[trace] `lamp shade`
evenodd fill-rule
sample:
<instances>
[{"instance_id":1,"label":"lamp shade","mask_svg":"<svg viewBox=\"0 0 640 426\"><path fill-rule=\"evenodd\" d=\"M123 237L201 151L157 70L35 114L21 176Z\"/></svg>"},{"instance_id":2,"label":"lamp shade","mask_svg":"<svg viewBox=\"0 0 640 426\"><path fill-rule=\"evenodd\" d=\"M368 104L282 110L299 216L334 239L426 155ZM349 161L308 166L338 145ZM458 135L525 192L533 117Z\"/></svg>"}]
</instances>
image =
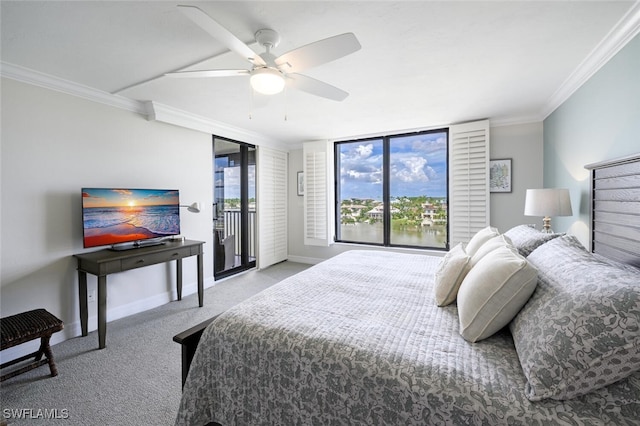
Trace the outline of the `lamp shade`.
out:
<instances>
[{"instance_id":1,"label":"lamp shade","mask_svg":"<svg viewBox=\"0 0 640 426\"><path fill-rule=\"evenodd\" d=\"M529 216L543 216L547 217L556 216L569 216L573 215L572 210L569 193L568 189L548 188L550 189L527 189L526 194L524 215Z\"/></svg>"},{"instance_id":2,"label":"lamp shade","mask_svg":"<svg viewBox=\"0 0 640 426\"><path fill-rule=\"evenodd\" d=\"M284 89L285 81L281 72L271 68L264 67L262 68L255 69L251 72L250 83L253 89L258 92L267 95L271 95L279 93Z\"/></svg>"}]
</instances>

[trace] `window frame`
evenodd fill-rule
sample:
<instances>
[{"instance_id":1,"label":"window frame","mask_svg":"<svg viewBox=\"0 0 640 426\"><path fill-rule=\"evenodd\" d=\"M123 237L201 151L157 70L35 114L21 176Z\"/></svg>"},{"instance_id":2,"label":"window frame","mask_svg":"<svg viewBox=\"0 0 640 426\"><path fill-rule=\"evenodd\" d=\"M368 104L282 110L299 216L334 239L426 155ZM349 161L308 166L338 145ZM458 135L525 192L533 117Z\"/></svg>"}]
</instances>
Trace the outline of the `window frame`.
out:
<instances>
[{"instance_id":1,"label":"window frame","mask_svg":"<svg viewBox=\"0 0 640 426\"><path fill-rule=\"evenodd\" d=\"M406 248L424 250L448 251L450 246L450 238L449 207L447 208L446 240L444 247L424 246L391 243L391 206L390 202L391 194L390 168L391 164L391 140L398 138L416 136L435 133L444 133L446 137L446 153L445 157L446 165L446 198L448 207L450 200L450 184L449 180L450 170L449 158L450 144L450 127L439 128L413 132L385 135L356 139L336 141L333 143L334 165L334 219L335 234L333 238L333 242L395 248ZM382 191L383 213L383 239L382 243L367 242L339 239L341 220L341 202L340 198L341 188L340 154L339 149L341 145L351 143L365 143L369 141L382 141Z\"/></svg>"}]
</instances>

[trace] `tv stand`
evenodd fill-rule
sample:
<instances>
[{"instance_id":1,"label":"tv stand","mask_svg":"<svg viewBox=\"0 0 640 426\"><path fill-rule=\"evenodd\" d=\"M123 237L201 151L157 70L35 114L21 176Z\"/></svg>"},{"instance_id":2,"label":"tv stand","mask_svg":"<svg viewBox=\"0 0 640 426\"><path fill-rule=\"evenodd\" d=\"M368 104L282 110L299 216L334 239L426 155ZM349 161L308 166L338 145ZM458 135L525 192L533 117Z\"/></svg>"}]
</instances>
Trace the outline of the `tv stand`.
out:
<instances>
[{"instance_id":1,"label":"tv stand","mask_svg":"<svg viewBox=\"0 0 640 426\"><path fill-rule=\"evenodd\" d=\"M197 255L197 273L198 297L199 307L203 306L203 241L185 240L183 241L159 241L163 244L144 247L136 247L129 250L119 251L108 249L73 255L77 259L78 267L79 296L82 336L88 336L88 308L87 273L97 276L97 304L99 347L101 349L106 348L106 319L107 297L107 275L114 273L121 272L146 266L168 262L176 259L176 277L177 299L182 300L182 258Z\"/></svg>"}]
</instances>

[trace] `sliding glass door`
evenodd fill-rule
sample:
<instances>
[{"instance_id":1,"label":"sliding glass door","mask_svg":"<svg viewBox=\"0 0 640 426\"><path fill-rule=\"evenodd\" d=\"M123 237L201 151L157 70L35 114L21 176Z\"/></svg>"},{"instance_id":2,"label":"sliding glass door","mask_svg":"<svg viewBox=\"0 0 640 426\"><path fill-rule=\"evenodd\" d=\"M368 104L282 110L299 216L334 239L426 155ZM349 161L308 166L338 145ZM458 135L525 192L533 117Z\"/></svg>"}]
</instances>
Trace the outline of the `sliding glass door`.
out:
<instances>
[{"instance_id":1,"label":"sliding glass door","mask_svg":"<svg viewBox=\"0 0 640 426\"><path fill-rule=\"evenodd\" d=\"M214 277L218 279L254 267L256 263L255 251L256 209L255 198L256 178L256 151L254 146L248 144L214 136L213 141L214 162L213 191Z\"/></svg>"}]
</instances>

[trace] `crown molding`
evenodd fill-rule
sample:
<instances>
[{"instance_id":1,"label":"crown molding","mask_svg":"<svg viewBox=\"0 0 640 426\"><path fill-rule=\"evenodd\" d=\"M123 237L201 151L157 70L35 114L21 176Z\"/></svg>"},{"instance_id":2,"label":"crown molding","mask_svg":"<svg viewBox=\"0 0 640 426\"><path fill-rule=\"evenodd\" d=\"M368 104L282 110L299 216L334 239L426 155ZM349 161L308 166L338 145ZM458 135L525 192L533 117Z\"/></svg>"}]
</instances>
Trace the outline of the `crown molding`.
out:
<instances>
[{"instance_id":1,"label":"crown molding","mask_svg":"<svg viewBox=\"0 0 640 426\"><path fill-rule=\"evenodd\" d=\"M154 102L143 102L106 92L10 63L0 61L0 76L47 89L60 92L84 99L140 114L146 116L148 120L169 123L187 128L259 145L266 145L281 150L288 151L289 147L281 143L265 137L259 134L238 128L181 110Z\"/></svg>"},{"instance_id":2,"label":"crown molding","mask_svg":"<svg viewBox=\"0 0 640 426\"><path fill-rule=\"evenodd\" d=\"M529 115L525 116L514 116L496 117L490 119L490 127L500 127L516 125L520 125L536 123L540 123L545 119L540 115Z\"/></svg>"},{"instance_id":3,"label":"crown molding","mask_svg":"<svg viewBox=\"0 0 640 426\"><path fill-rule=\"evenodd\" d=\"M0 62L0 76L33 85L56 91L122 109L141 114L145 114L145 108L144 103L116 95L60 78L56 77L17 65L4 62Z\"/></svg>"},{"instance_id":4,"label":"crown molding","mask_svg":"<svg viewBox=\"0 0 640 426\"><path fill-rule=\"evenodd\" d=\"M147 119L151 121L157 121L179 126L215 135L256 145L264 146L283 151L289 151L289 146L283 143L264 136L260 134L223 123L179 109L153 101L147 101L145 105Z\"/></svg>"},{"instance_id":5,"label":"crown molding","mask_svg":"<svg viewBox=\"0 0 640 426\"><path fill-rule=\"evenodd\" d=\"M629 42L640 32L640 1L636 1L628 11L609 32L603 39L589 54L555 92L541 111L541 120L545 119L561 105L599 70Z\"/></svg>"}]
</instances>

